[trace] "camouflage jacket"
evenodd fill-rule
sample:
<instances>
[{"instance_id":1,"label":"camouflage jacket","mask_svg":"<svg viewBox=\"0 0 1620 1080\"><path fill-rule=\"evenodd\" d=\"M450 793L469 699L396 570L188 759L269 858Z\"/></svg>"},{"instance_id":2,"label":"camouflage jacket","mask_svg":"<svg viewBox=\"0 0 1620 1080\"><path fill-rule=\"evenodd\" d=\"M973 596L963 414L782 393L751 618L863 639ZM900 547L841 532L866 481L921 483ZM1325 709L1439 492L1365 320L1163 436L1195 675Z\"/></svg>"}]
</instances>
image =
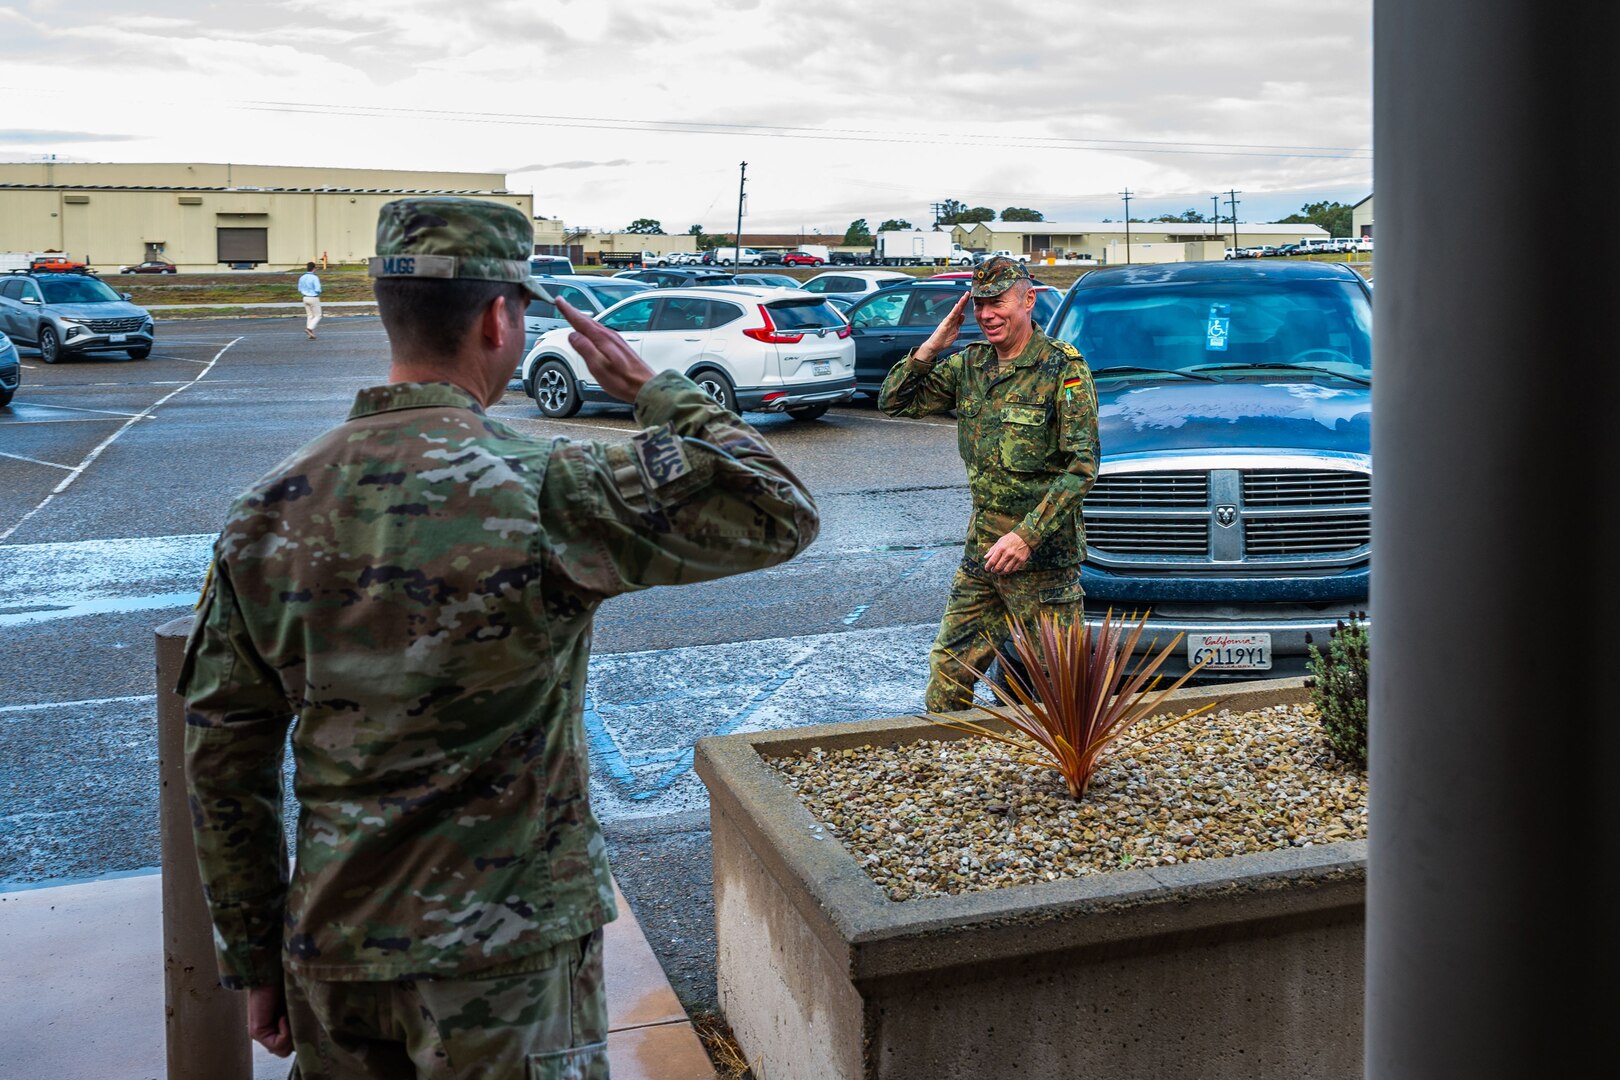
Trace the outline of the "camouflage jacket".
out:
<instances>
[{"instance_id":1,"label":"camouflage jacket","mask_svg":"<svg viewBox=\"0 0 1620 1080\"><path fill-rule=\"evenodd\" d=\"M1096 396L1088 366L1071 344L1050 338L1037 326L1018 357L1001 364L989 342L976 342L941 360L920 361L911 353L890 371L880 391L879 407L891 416L917 417L954 410L957 416L959 451L966 465L973 508L964 558L977 564L1000 537L1014 531L1033 549L1025 570L1078 566L1086 553L1080 503L1097 476L1099 457Z\"/></svg>"},{"instance_id":2,"label":"camouflage jacket","mask_svg":"<svg viewBox=\"0 0 1620 1080\"><path fill-rule=\"evenodd\" d=\"M593 613L605 598L634 589L707 580L785 561L813 541L820 524L813 500L759 434L676 372L649 381L635 404L642 433L621 444L532 440L487 417L469 394L448 384L397 384L361 390L348 421L302 448L235 501L217 544L179 684L187 700L186 762L199 863L215 927L219 969L228 987L264 985L288 969L312 979L363 980L462 974L516 961L588 932L616 916L603 839L588 802L588 760L582 714ZM284 744L293 716L292 738L298 855L290 882L280 817Z\"/></svg>"}]
</instances>

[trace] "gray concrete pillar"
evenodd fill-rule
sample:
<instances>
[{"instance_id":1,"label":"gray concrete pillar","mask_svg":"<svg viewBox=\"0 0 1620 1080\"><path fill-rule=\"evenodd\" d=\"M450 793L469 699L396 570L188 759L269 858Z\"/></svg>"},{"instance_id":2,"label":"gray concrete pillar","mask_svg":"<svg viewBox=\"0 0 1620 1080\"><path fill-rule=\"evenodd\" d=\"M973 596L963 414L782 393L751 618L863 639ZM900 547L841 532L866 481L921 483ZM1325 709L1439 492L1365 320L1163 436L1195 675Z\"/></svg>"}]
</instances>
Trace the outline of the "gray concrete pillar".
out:
<instances>
[{"instance_id":1,"label":"gray concrete pillar","mask_svg":"<svg viewBox=\"0 0 1620 1080\"><path fill-rule=\"evenodd\" d=\"M1615 697L1605 681L1620 642L1620 291L1614 256L1620 56L1616 5L1490 0L1402 0L1378 4L1375 21L1376 238L1370 842L1367 934L1366 1075L1376 1080L1578 1076L1577 1055L1607 1045L1607 979L1615 951Z\"/></svg>"},{"instance_id":2,"label":"gray concrete pillar","mask_svg":"<svg viewBox=\"0 0 1620 1080\"><path fill-rule=\"evenodd\" d=\"M246 1025L246 995L219 988L210 917L205 903L196 858L184 770L184 701L174 690L193 617L188 615L159 626L156 631L160 820L167 1080L252 1080L252 1053Z\"/></svg>"}]
</instances>

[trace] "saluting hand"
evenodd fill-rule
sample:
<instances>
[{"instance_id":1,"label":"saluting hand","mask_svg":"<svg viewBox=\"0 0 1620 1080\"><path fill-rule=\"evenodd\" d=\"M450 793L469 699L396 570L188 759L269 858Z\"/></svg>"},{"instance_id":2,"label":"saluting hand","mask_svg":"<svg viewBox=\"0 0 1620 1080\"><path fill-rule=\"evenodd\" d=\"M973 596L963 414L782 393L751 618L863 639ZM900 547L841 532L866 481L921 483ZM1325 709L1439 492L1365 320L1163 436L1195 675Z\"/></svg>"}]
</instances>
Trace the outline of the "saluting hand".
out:
<instances>
[{"instance_id":1,"label":"saluting hand","mask_svg":"<svg viewBox=\"0 0 1620 1080\"><path fill-rule=\"evenodd\" d=\"M927 361L941 354L953 344L964 322L967 306L971 301L971 290L964 290L963 295L952 308L927 340L917 348L914 354L917 359Z\"/></svg>"},{"instance_id":2,"label":"saluting hand","mask_svg":"<svg viewBox=\"0 0 1620 1080\"><path fill-rule=\"evenodd\" d=\"M627 342L613 329L603 325L559 298L555 306L574 331L567 337L570 345L579 352L592 376L603 389L617 399L633 404L643 385L653 377L654 372Z\"/></svg>"}]
</instances>

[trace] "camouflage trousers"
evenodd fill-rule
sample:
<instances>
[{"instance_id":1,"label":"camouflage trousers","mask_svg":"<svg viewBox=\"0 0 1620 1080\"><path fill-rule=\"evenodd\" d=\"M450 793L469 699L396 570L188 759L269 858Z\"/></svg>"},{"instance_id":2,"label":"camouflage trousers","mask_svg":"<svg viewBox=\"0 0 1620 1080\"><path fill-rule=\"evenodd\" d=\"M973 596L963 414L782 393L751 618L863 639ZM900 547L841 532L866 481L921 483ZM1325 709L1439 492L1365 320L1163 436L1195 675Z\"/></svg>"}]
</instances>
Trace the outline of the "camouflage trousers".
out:
<instances>
[{"instance_id":1,"label":"camouflage trousers","mask_svg":"<svg viewBox=\"0 0 1620 1080\"><path fill-rule=\"evenodd\" d=\"M603 984L602 930L543 954L466 978L360 982L306 980L287 975L287 1003L296 1061L290 1080L608 1080L606 1005Z\"/></svg>"},{"instance_id":2,"label":"camouflage trousers","mask_svg":"<svg viewBox=\"0 0 1620 1080\"><path fill-rule=\"evenodd\" d=\"M930 674L925 700L928 711L945 712L970 708L976 679L974 671L988 672L998 646L1005 648L1010 637L1008 619L1013 618L1034 631L1039 613L1045 611L1065 625L1083 619L1083 593L1078 566L995 574L966 559L953 579L940 629L929 655Z\"/></svg>"}]
</instances>

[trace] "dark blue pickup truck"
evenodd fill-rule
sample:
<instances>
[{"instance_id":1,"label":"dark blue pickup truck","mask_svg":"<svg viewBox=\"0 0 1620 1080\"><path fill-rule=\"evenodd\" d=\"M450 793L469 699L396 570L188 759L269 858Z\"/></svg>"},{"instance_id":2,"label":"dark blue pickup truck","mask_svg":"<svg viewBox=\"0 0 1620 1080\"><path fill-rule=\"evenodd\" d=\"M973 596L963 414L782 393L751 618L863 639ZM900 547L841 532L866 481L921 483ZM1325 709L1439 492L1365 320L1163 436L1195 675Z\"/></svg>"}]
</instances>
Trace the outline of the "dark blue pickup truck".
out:
<instances>
[{"instance_id":1,"label":"dark blue pickup truck","mask_svg":"<svg viewBox=\"0 0 1620 1080\"><path fill-rule=\"evenodd\" d=\"M1162 646L1178 631L1188 635L1169 672L1211 656L1200 679L1250 679L1304 674L1307 633L1323 643L1335 621L1367 607L1370 550L1371 293L1364 278L1343 265L1222 262L1107 267L1086 274L1068 291L1048 330L1080 348L1096 379L1102 456L1100 476L1083 504L1088 555L1083 570L1088 612L1151 610L1150 627Z\"/></svg>"}]
</instances>

